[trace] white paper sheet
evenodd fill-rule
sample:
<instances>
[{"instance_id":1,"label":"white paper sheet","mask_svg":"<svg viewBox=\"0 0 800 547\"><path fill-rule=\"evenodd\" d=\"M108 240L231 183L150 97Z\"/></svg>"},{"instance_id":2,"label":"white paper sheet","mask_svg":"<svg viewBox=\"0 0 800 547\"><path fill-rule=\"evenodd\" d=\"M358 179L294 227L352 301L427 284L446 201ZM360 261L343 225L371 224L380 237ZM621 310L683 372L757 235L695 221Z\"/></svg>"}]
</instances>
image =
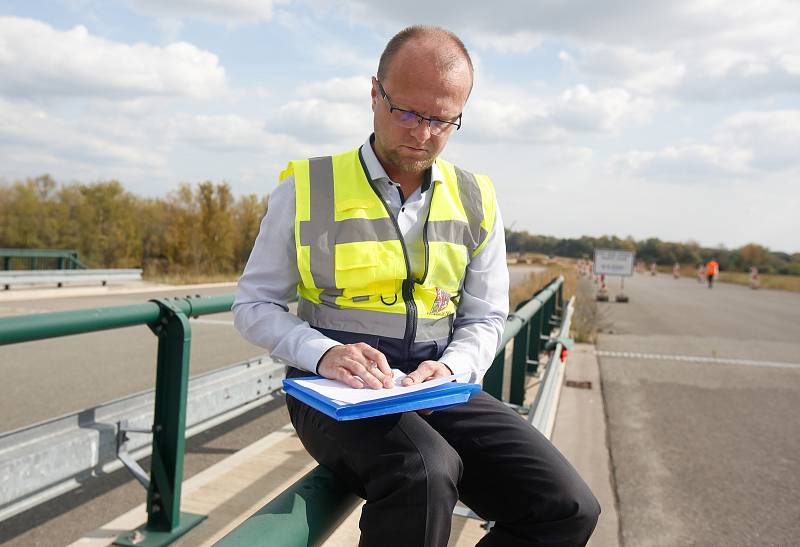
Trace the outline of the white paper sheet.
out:
<instances>
[{"instance_id":1,"label":"white paper sheet","mask_svg":"<svg viewBox=\"0 0 800 547\"><path fill-rule=\"evenodd\" d=\"M451 375L430 380L422 383L404 387L400 383L406 374L397 369L393 369L395 386L391 388L372 389L367 387L363 388L353 388L337 381L324 378L323 379L309 380L297 379L296 383L313 390L328 398L341 403L350 404L381 399L422 390L438 385L454 381L464 376Z\"/></svg>"}]
</instances>

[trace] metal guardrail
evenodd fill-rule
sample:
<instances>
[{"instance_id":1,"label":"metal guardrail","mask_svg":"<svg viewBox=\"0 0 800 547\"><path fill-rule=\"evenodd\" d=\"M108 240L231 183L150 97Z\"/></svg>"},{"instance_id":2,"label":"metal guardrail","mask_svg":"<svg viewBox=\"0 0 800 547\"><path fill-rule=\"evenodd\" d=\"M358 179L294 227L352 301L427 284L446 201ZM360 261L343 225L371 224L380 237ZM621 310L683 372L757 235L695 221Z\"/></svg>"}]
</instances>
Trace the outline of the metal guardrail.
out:
<instances>
[{"instance_id":1,"label":"metal guardrail","mask_svg":"<svg viewBox=\"0 0 800 547\"><path fill-rule=\"evenodd\" d=\"M93 477L109 473L125 466L139 469L135 461L151 453L152 440L149 434L152 428L155 391L150 390L13 431L0 434L0 522L21 512L76 488ZM285 376L285 365L274 363L268 356L239 363L192 378L189 382L186 412L186 439L273 399Z\"/></svg>"},{"instance_id":2,"label":"metal guardrail","mask_svg":"<svg viewBox=\"0 0 800 547\"><path fill-rule=\"evenodd\" d=\"M0 318L0 345L99 331L134 325L147 325L158 338L156 379L152 425L145 430L152 433L151 466L147 487L147 524L134 535L124 534L117 540L118 545L141 545L140 536L161 545L173 541L203 520L204 516L180 512L180 501L183 471L191 330L188 318L231 310L233 295L199 298L154 299L145 304ZM141 474L133 473L141 480Z\"/></svg>"},{"instance_id":3,"label":"metal guardrail","mask_svg":"<svg viewBox=\"0 0 800 547\"><path fill-rule=\"evenodd\" d=\"M361 500L351 492L328 470L322 466L317 466L216 543L214 547L309 547L321 544ZM539 353L544 349L544 343L551 340L550 334L554 327L560 326L563 333L568 332L571 311L563 309L563 277L559 277L529 300L519 305L514 313L509 316L497 355L483 381L483 389L500 400L502 391L503 370L506 362L506 345L513 339L510 402L519 406L523 401L526 370L537 372ZM551 374L549 369L556 361L560 364L560 347L557 343L544 382L539 391L558 389L551 384L560 381L558 375ZM557 403L557 399L550 396L544 398L538 397L528 412L535 415L540 405ZM544 414L553 420L555 410L551 409ZM475 515L468 510L458 513L467 516Z\"/></svg>"},{"instance_id":4,"label":"metal guardrail","mask_svg":"<svg viewBox=\"0 0 800 547\"><path fill-rule=\"evenodd\" d=\"M142 269L65 269L63 270L0 270L0 284L7 290L13 285L54 284L60 287L67 283L99 283L104 286L110 281L137 281L142 279Z\"/></svg>"},{"instance_id":5,"label":"metal guardrail","mask_svg":"<svg viewBox=\"0 0 800 547\"><path fill-rule=\"evenodd\" d=\"M145 324L159 337L156 390L0 436L0 501L0 520L79 484L86 473L127 466L147 488L148 523L133 534L122 534L116 544L170 543L205 518L179 511L185 436L212 426L264 399L280 385L284 368L269 362L259 370L243 371L254 366L251 361L193 379L191 391L188 386L188 363L191 335L188 318L229 310L234 296L225 296L152 300L147 304L0 318L0 345ZM253 516L241 528L259 531L258 545L318 545L360 500L320 465ZM563 278L558 278L510 314L498 354L484 381L484 390L500 399L507 342L514 340L509 402L522 405L526 372L537 372L539 355L557 319L563 300ZM149 479L134 461L150 451L153 456ZM144 437L127 438L127 433L152 433L151 443ZM222 545L238 544L235 535L224 539ZM94 467L86 467L86 461L95 461ZM50 467L46 462L60 461Z\"/></svg>"},{"instance_id":6,"label":"metal guardrail","mask_svg":"<svg viewBox=\"0 0 800 547\"><path fill-rule=\"evenodd\" d=\"M1 248L0 253L0 263L5 271L12 270L65 269L84 269L87 267L78 259L78 250L32 249L23 249Z\"/></svg>"},{"instance_id":7,"label":"metal guardrail","mask_svg":"<svg viewBox=\"0 0 800 547\"><path fill-rule=\"evenodd\" d=\"M574 307L574 296L568 303L563 314L563 320L557 337L555 346L551 353L544 377L531 407L531 411L528 416L530 424L545 435L549 439L552 434L565 373L565 364L562 360L562 351L564 347L564 341L568 338Z\"/></svg>"}]
</instances>

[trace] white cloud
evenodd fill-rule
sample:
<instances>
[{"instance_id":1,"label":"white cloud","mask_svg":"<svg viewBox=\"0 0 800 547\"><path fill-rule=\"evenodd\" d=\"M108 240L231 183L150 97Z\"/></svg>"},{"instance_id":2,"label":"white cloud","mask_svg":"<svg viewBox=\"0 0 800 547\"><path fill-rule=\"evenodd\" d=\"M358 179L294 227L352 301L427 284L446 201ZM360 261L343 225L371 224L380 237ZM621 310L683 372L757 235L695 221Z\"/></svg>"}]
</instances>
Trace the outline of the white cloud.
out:
<instances>
[{"instance_id":1,"label":"white cloud","mask_svg":"<svg viewBox=\"0 0 800 547\"><path fill-rule=\"evenodd\" d=\"M542 35L528 31L518 31L505 34L494 34L477 32L472 35L472 39L479 49L494 50L503 53L523 53L531 51L537 48L541 45L544 38Z\"/></svg>"},{"instance_id":2,"label":"white cloud","mask_svg":"<svg viewBox=\"0 0 800 547\"><path fill-rule=\"evenodd\" d=\"M552 117L555 123L563 127L579 131L611 132L619 130L623 125L641 123L649 119L654 108L652 101L642 98L636 98L624 89L616 88L604 89L594 92L585 86L581 85L574 88L565 90L552 108Z\"/></svg>"},{"instance_id":3,"label":"white cloud","mask_svg":"<svg viewBox=\"0 0 800 547\"><path fill-rule=\"evenodd\" d=\"M748 149L727 147L705 144L687 144L676 146L669 146L657 151L632 151L617 157L613 161L618 169L629 172L638 177L677 183L693 183L704 184L710 181L728 181L741 178L750 172L749 165L753 155Z\"/></svg>"},{"instance_id":4,"label":"white cloud","mask_svg":"<svg viewBox=\"0 0 800 547\"><path fill-rule=\"evenodd\" d=\"M795 170L800 171L800 110L782 110L780 111L754 112L741 112L730 117L722 125L717 137L719 141L728 145L745 148L752 151L752 166L766 171Z\"/></svg>"},{"instance_id":5,"label":"white cloud","mask_svg":"<svg viewBox=\"0 0 800 547\"><path fill-rule=\"evenodd\" d=\"M654 151L635 150L615 157L612 162L620 172L627 172L639 177L676 182L709 183L707 182L758 180L785 172L800 172L800 156L797 151L800 140L800 110L781 110L783 111L743 112L732 115L720 124L713 133L712 143L688 142Z\"/></svg>"},{"instance_id":6,"label":"white cloud","mask_svg":"<svg viewBox=\"0 0 800 547\"><path fill-rule=\"evenodd\" d=\"M167 1L159 0L130 0L135 10L143 14L160 18L179 20L187 18L199 18L213 22L238 23L268 21L273 18L273 6L287 3L289 0L171 0Z\"/></svg>"},{"instance_id":7,"label":"white cloud","mask_svg":"<svg viewBox=\"0 0 800 547\"><path fill-rule=\"evenodd\" d=\"M370 100L371 78L366 77L335 78L323 81L303 84L298 87L297 92L302 97L321 99L331 101L356 103L357 104L368 105Z\"/></svg>"},{"instance_id":8,"label":"white cloud","mask_svg":"<svg viewBox=\"0 0 800 547\"><path fill-rule=\"evenodd\" d=\"M675 91L679 97L690 100L736 99L798 93L800 85L800 3L792 0L767 0L756 3L749 0L689 0L625 2L592 2L588 0L570 0L559 2L529 2L520 0L504 3L503 7L477 0L463 0L455 10L452 3L409 0L399 12L388 0L348 0L351 19L395 30L413 22L411 14L424 12L428 23L442 25L458 32L470 47L508 52L526 51L550 38L575 46L575 54L562 54L562 60L570 62L590 80L583 82L595 86L623 87L642 93Z\"/></svg>"},{"instance_id":9,"label":"white cloud","mask_svg":"<svg viewBox=\"0 0 800 547\"><path fill-rule=\"evenodd\" d=\"M560 59L578 72L603 81L610 81L641 93L651 93L657 90L673 88L682 80L686 71L685 65L676 59L674 53L670 51L647 52L628 47L609 46L594 44L579 49L577 58L564 51L559 54Z\"/></svg>"},{"instance_id":10,"label":"white cloud","mask_svg":"<svg viewBox=\"0 0 800 547\"><path fill-rule=\"evenodd\" d=\"M359 142L366 137L372 129L371 111L366 99L362 105L344 102L335 102L318 99L307 99L288 102L281 106L273 117L267 121L269 130L293 136L304 142L315 143L329 143L344 142L343 146L352 146L354 142Z\"/></svg>"},{"instance_id":11,"label":"white cloud","mask_svg":"<svg viewBox=\"0 0 800 547\"><path fill-rule=\"evenodd\" d=\"M18 146L46 151L53 156L76 159L83 161L118 162L143 166L159 166L163 164L163 159L140 139L142 132L134 127L124 132L128 138L118 140L117 128L112 124L104 126L104 119L91 120L85 117L80 123L50 115L40 108L23 104L14 103L0 99L0 146Z\"/></svg>"},{"instance_id":12,"label":"white cloud","mask_svg":"<svg viewBox=\"0 0 800 547\"><path fill-rule=\"evenodd\" d=\"M180 142L189 144L212 152L229 152L233 151L256 152L262 151L269 145L269 136L265 130L263 121L250 120L236 114L218 115L198 115L178 114L170 119L167 124L171 132L175 133L175 139Z\"/></svg>"},{"instance_id":13,"label":"white cloud","mask_svg":"<svg viewBox=\"0 0 800 547\"><path fill-rule=\"evenodd\" d=\"M555 96L546 96L526 92L520 89L483 88L468 104L465 115L465 126L469 126L468 134L471 140L486 140L512 142L549 143L562 142L580 134L603 133L614 133L629 125L642 123L650 118L654 106L649 99L635 97L623 89L611 88L594 91L585 86L577 86L566 90Z\"/></svg>"},{"instance_id":14,"label":"white cloud","mask_svg":"<svg viewBox=\"0 0 800 547\"><path fill-rule=\"evenodd\" d=\"M296 100L291 100L276 108L267 121L269 131L291 136L304 142L317 143L333 143L342 142L344 147L353 146L352 138L359 142L372 130L372 113L370 107L370 78L365 76L356 76L347 78L334 78L321 81L304 83L298 86L295 94Z\"/></svg>"},{"instance_id":15,"label":"white cloud","mask_svg":"<svg viewBox=\"0 0 800 547\"><path fill-rule=\"evenodd\" d=\"M0 80L0 91L11 96L32 97L55 96L183 96L205 99L221 95L226 91L225 72L215 55L184 42L174 43L163 48L141 43L129 45L92 36L85 27L79 25L63 32L41 21L12 17L0 17L0 71L4 75Z\"/></svg>"}]
</instances>

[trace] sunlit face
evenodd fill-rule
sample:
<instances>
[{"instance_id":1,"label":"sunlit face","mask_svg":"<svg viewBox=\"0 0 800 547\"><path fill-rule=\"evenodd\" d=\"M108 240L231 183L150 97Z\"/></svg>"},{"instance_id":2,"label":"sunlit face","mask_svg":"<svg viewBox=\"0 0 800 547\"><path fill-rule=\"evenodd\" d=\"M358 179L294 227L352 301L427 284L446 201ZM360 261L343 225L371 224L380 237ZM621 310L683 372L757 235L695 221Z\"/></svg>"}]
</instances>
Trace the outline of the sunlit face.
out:
<instances>
[{"instance_id":1,"label":"sunlit face","mask_svg":"<svg viewBox=\"0 0 800 547\"><path fill-rule=\"evenodd\" d=\"M418 113L423 116L445 121L456 120L462 111L471 87L471 74L465 62L444 73L436 69L433 63L427 62L424 48L409 44L397 53L381 83L393 106ZM375 152L391 178L402 173L419 174L428 169L445 146L454 128L439 135L431 135L429 124L425 121L413 128L400 127L392 118L389 105L380 92L377 80L373 77L372 88L372 106L374 114Z\"/></svg>"}]
</instances>

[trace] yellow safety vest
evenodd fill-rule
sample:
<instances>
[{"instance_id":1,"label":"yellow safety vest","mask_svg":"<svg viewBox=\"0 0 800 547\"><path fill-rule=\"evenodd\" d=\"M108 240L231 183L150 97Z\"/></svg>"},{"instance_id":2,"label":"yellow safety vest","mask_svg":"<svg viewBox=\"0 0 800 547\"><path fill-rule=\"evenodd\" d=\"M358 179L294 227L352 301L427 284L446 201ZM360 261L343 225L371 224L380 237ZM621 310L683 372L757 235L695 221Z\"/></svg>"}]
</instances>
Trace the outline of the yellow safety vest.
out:
<instances>
[{"instance_id":1,"label":"yellow safety vest","mask_svg":"<svg viewBox=\"0 0 800 547\"><path fill-rule=\"evenodd\" d=\"M433 182L429 213L424 225L425 267L421 278L413 279L408 253L396 223L368 176L358 148L337 155L290 162L280 176L281 180L293 174L295 186L295 243L300 280L297 290L299 296L298 315L314 327L403 339L409 342L447 339L450 333L468 262L484 248L495 220L495 193L489 177L471 174L441 159L436 160L445 180Z\"/></svg>"}]
</instances>

